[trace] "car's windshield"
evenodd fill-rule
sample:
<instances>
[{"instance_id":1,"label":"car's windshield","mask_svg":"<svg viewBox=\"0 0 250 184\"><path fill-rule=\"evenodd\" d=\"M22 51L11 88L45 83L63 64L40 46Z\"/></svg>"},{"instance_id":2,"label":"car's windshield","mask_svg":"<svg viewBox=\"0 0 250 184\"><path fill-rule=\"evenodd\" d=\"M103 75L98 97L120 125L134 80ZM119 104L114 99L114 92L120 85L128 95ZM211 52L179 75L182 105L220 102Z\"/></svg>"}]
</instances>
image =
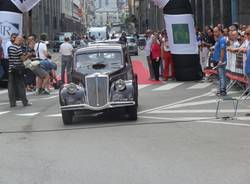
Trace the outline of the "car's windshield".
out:
<instances>
[{"instance_id":1,"label":"car's windshield","mask_svg":"<svg viewBox=\"0 0 250 184\"><path fill-rule=\"evenodd\" d=\"M131 37L129 37L127 38L128 42L133 43L137 42L136 41L135 38Z\"/></svg>"},{"instance_id":2,"label":"car's windshield","mask_svg":"<svg viewBox=\"0 0 250 184\"><path fill-rule=\"evenodd\" d=\"M64 40L64 35L60 34L61 35L56 35L55 38L56 42L57 41L63 42Z\"/></svg>"},{"instance_id":3,"label":"car's windshield","mask_svg":"<svg viewBox=\"0 0 250 184\"><path fill-rule=\"evenodd\" d=\"M76 69L77 71L84 74L89 74L98 72L103 73L111 73L121 68L122 68L123 64L122 59L121 52L117 51L113 52L115 51L108 51L103 52L94 52L84 53L80 53L76 55L76 61L75 59Z\"/></svg>"}]
</instances>

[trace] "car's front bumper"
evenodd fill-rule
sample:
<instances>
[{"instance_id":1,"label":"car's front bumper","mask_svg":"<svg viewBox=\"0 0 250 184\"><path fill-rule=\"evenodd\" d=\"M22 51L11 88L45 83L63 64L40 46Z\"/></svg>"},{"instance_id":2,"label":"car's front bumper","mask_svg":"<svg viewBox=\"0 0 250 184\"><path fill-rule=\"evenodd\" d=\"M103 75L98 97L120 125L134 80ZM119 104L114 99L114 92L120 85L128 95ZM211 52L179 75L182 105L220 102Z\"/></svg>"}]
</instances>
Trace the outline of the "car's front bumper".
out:
<instances>
[{"instance_id":1,"label":"car's front bumper","mask_svg":"<svg viewBox=\"0 0 250 184\"><path fill-rule=\"evenodd\" d=\"M107 109L122 107L131 106L135 105L135 101L124 101L122 102L109 102L105 105L101 107L94 107L87 104L78 104L70 105L60 106L61 110L65 111L72 110L84 110L101 111Z\"/></svg>"}]
</instances>

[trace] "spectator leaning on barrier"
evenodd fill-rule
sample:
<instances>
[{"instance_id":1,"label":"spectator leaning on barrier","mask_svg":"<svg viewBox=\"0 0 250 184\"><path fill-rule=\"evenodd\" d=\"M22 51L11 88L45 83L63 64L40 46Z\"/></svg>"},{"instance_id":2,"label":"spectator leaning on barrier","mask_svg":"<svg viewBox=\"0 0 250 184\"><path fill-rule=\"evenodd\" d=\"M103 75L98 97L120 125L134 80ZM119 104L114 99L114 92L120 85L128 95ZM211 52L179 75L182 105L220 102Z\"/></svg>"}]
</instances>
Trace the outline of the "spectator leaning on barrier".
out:
<instances>
[{"instance_id":1,"label":"spectator leaning on barrier","mask_svg":"<svg viewBox=\"0 0 250 184\"><path fill-rule=\"evenodd\" d=\"M236 53L237 52L239 47L240 47L240 44L237 38L238 38L238 33L237 31L233 31L229 34L231 35L230 38L230 43L228 48L226 49L229 51L233 53Z\"/></svg>"},{"instance_id":2,"label":"spectator leaning on barrier","mask_svg":"<svg viewBox=\"0 0 250 184\"><path fill-rule=\"evenodd\" d=\"M246 35L246 39L242 45L239 49L239 52L243 52L244 53L243 58L245 73L248 80L248 89L250 89L250 26L248 26L244 34Z\"/></svg>"},{"instance_id":3,"label":"spectator leaning on barrier","mask_svg":"<svg viewBox=\"0 0 250 184\"><path fill-rule=\"evenodd\" d=\"M207 65L210 66L210 63L206 63L209 62L209 54L208 56L209 50L215 43L213 32L213 29L209 27L208 27L204 37L201 42L200 49L200 62L203 72Z\"/></svg>"},{"instance_id":4,"label":"spectator leaning on barrier","mask_svg":"<svg viewBox=\"0 0 250 184\"><path fill-rule=\"evenodd\" d=\"M217 95L224 96L226 95L226 70L227 58L226 41L222 34L222 30L218 27L216 27L213 29L215 40L216 40L214 52L212 57L212 61L215 67L217 68L219 80L219 90L217 93Z\"/></svg>"},{"instance_id":5,"label":"spectator leaning on barrier","mask_svg":"<svg viewBox=\"0 0 250 184\"><path fill-rule=\"evenodd\" d=\"M248 49L246 62L245 67L245 71L248 81L248 85L247 90L248 88L247 94L249 94L250 90L250 49ZM250 33L249 34L250 36Z\"/></svg>"}]
</instances>

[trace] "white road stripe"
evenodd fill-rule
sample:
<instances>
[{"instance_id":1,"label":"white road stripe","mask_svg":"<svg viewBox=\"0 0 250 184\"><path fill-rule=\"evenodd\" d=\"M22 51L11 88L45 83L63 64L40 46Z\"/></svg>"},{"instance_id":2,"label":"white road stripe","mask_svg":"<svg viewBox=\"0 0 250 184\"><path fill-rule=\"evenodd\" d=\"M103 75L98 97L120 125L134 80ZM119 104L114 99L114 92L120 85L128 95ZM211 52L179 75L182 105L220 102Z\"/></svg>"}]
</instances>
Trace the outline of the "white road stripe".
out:
<instances>
[{"instance_id":1,"label":"white road stripe","mask_svg":"<svg viewBox=\"0 0 250 184\"><path fill-rule=\"evenodd\" d=\"M47 115L47 117L61 117L62 116L60 112L59 114L55 114Z\"/></svg>"},{"instance_id":2,"label":"white road stripe","mask_svg":"<svg viewBox=\"0 0 250 184\"><path fill-rule=\"evenodd\" d=\"M198 83L194 85L186 89L203 89L211 85L211 83Z\"/></svg>"},{"instance_id":3,"label":"white road stripe","mask_svg":"<svg viewBox=\"0 0 250 184\"><path fill-rule=\"evenodd\" d=\"M188 109L184 110L157 110L149 112L147 113L152 114L179 114L181 113L186 114L190 114L207 113L214 113L217 111L214 109L201 109L203 110L199 109L198 110L192 109ZM222 113L233 113L235 112L234 109L223 109L218 112ZM236 113L246 113L250 112L250 110L248 109L240 109L236 111L238 112Z\"/></svg>"},{"instance_id":4,"label":"white road stripe","mask_svg":"<svg viewBox=\"0 0 250 184\"><path fill-rule=\"evenodd\" d=\"M148 84L144 84L146 85L141 84L143 85L138 85L138 88L139 90L144 88L150 85Z\"/></svg>"},{"instance_id":5,"label":"white road stripe","mask_svg":"<svg viewBox=\"0 0 250 184\"><path fill-rule=\"evenodd\" d=\"M138 116L138 118L149 119L153 119L164 120L179 121L191 121L194 120L192 121L203 120L213 119L210 117L189 117L173 118L158 117L146 116Z\"/></svg>"},{"instance_id":6,"label":"white road stripe","mask_svg":"<svg viewBox=\"0 0 250 184\"><path fill-rule=\"evenodd\" d=\"M238 95L243 94L239 91L230 91L226 93L228 94L226 95L240 94ZM216 93L212 93L214 94L210 94L209 96L216 96Z\"/></svg>"},{"instance_id":7,"label":"white road stripe","mask_svg":"<svg viewBox=\"0 0 250 184\"><path fill-rule=\"evenodd\" d=\"M7 103L0 103L0 106L6 105L10 104L6 102Z\"/></svg>"},{"instance_id":8,"label":"white road stripe","mask_svg":"<svg viewBox=\"0 0 250 184\"><path fill-rule=\"evenodd\" d=\"M167 84L157 88L153 89L153 91L163 91L170 90L179 86L183 84L184 83L169 83Z\"/></svg>"},{"instance_id":9,"label":"white road stripe","mask_svg":"<svg viewBox=\"0 0 250 184\"><path fill-rule=\"evenodd\" d=\"M167 109L171 109L185 107L191 106L202 105L214 103L218 102L217 101L216 99L211 99L213 100L206 100L195 102L184 103L180 104L174 105L170 107L164 108Z\"/></svg>"},{"instance_id":10,"label":"white road stripe","mask_svg":"<svg viewBox=\"0 0 250 184\"><path fill-rule=\"evenodd\" d=\"M25 116L29 117L38 115L40 112L35 112L33 113L28 113L18 114L15 115L19 116Z\"/></svg>"},{"instance_id":11,"label":"white road stripe","mask_svg":"<svg viewBox=\"0 0 250 184\"><path fill-rule=\"evenodd\" d=\"M183 117L182 121L192 121L191 123L201 123L216 124L226 125L239 126L250 127L250 124L238 123L234 123L222 121L208 120L202 120L200 121L199 119L195 120L193 118L193 121L188 117L184 119ZM139 116L140 118L151 119L167 120L178 121L180 121L180 119L176 118L178 119L174 118L165 118L155 117ZM205 118L204 116L203 118Z\"/></svg>"},{"instance_id":12,"label":"white road stripe","mask_svg":"<svg viewBox=\"0 0 250 184\"><path fill-rule=\"evenodd\" d=\"M57 95L48 97L44 98L40 98L43 100L46 100L56 98L59 96Z\"/></svg>"},{"instance_id":13,"label":"white road stripe","mask_svg":"<svg viewBox=\"0 0 250 184\"><path fill-rule=\"evenodd\" d=\"M178 101L170 104L164 105L149 109L138 112L138 114L141 114L157 110L162 109L163 109L179 104L191 101L197 99L208 96L209 95L214 92L213 91L213 90L207 93L205 93L203 94L198 96L187 98L183 100Z\"/></svg>"},{"instance_id":14,"label":"white road stripe","mask_svg":"<svg viewBox=\"0 0 250 184\"><path fill-rule=\"evenodd\" d=\"M250 121L250 117L244 116L246 117L236 117L237 120L248 121L246 120Z\"/></svg>"},{"instance_id":15,"label":"white road stripe","mask_svg":"<svg viewBox=\"0 0 250 184\"><path fill-rule=\"evenodd\" d=\"M0 93L0 95L8 93L8 90L1 90Z\"/></svg>"},{"instance_id":16,"label":"white road stripe","mask_svg":"<svg viewBox=\"0 0 250 184\"><path fill-rule=\"evenodd\" d=\"M0 111L0 115L6 114L10 112L11 111L2 111L1 113Z\"/></svg>"}]
</instances>

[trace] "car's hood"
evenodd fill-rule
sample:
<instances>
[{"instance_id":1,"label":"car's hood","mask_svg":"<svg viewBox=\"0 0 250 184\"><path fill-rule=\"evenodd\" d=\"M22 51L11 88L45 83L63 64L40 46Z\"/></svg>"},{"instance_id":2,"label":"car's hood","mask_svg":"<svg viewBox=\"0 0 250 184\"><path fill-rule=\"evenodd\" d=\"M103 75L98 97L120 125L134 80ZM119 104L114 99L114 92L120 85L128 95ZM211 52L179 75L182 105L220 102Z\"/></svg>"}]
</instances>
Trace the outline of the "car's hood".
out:
<instances>
[{"instance_id":1,"label":"car's hood","mask_svg":"<svg viewBox=\"0 0 250 184\"><path fill-rule=\"evenodd\" d=\"M87 76L91 76L99 74L100 75L107 75L110 77L108 78L113 78L117 76L124 75L122 74L126 73L126 69L124 68L127 68L123 66L123 67L113 71L98 71L91 73L86 74L82 73L79 71L77 71L73 72L73 76L84 81L85 77Z\"/></svg>"}]
</instances>

